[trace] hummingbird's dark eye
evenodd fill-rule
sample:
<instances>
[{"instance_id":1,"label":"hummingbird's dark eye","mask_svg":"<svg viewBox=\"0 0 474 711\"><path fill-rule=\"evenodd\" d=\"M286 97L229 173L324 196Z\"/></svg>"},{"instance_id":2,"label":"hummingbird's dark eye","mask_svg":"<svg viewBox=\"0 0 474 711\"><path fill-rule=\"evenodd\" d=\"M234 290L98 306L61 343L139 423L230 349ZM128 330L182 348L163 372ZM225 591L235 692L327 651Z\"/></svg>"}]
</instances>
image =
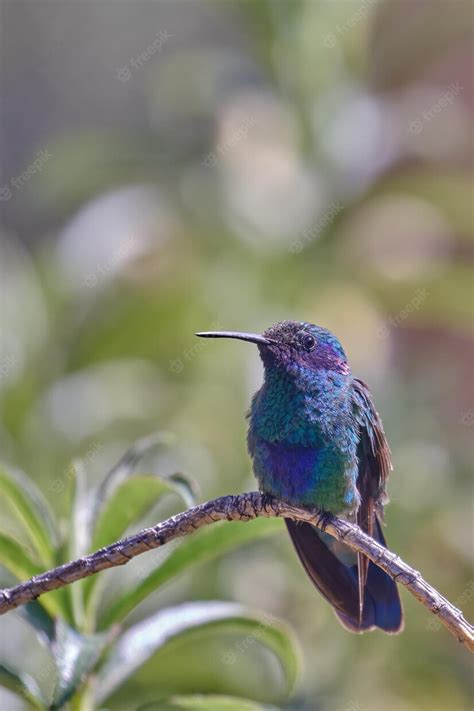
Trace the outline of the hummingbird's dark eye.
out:
<instances>
[{"instance_id":1,"label":"hummingbird's dark eye","mask_svg":"<svg viewBox=\"0 0 474 711\"><path fill-rule=\"evenodd\" d=\"M313 350L315 350L314 349L316 345L316 340L313 336L309 335L304 335L301 342L304 349L309 352Z\"/></svg>"}]
</instances>

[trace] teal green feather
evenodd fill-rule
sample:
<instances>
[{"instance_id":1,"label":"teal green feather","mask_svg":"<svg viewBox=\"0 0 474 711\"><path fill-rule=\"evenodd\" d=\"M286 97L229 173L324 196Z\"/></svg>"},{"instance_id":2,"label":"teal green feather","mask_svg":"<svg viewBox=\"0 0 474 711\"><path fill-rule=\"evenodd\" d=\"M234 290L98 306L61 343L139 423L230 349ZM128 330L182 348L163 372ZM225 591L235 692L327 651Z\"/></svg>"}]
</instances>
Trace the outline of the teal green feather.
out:
<instances>
[{"instance_id":1,"label":"teal green feather","mask_svg":"<svg viewBox=\"0 0 474 711\"><path fill-rule=\"evenodd\" d=\"M359 426L353 407L351 392L352 376L348 373L340 373L323 369L315 371L293 363L289 368L282 366L266 367L264 385L252 400L248 441L249 449L254 461L254 470L262 490L296 504L313 505L330 512L337 513L358 508L359 498L356 483L358 471L357 464L357 447L359 439Z\"/></svg>"}]
</instances>

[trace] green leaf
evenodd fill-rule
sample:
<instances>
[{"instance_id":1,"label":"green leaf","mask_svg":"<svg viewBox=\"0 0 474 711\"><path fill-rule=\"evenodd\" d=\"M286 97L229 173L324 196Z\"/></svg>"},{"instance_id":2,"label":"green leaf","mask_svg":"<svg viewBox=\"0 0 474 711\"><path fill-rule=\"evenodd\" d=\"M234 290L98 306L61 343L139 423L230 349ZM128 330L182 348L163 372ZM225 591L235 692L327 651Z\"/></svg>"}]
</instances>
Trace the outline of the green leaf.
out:
<instances>
[{"instance_id":1,"label":"green leaf","mask_svg":"<svg viewBox=\"0 0 474 711\"><path fill-rule=\"evenodd\" d=\"M165 479L181 497L188 508L192 507L197 503L199 496L199 489L194 479L180 472L165 476Z\"/></svg>"},{"instance_id":2,"label":"green leaf","mask_svg":"<svg viewBox=\"0 0 474 711\"><path fill-rule=\"evenodd\" d=\"M40 643L49 647L55 636L55 620L38 600L17 607L14 614L19 615L35 632ZM16 584L16 579L5 566L0 567L0 588L4 589Z\"/></svg>"},{"instance_id":3,"label":"green leaf","mask_svg":"<svg viewBox=\"0 0 474 711\"><path fill-rule=\"evenodd\" d=\"M106 475L97 492L94 505L93 514L93 519L97 518L101 509L104 504L112 495L118 487L132 475L138 462L151 450L162 445L168 445L173 442L172 434L165 432L153 434L136 441L125 453Z\"/></svg>"},{"instance_id":4,"label":"green leaf","mask_svg":"<svg viewBox=\"0 0 474 711\"><path fill-rule=\"evenodd\" d=\"M287 629L279 622L269 621L265 617L234 603L208 601L197 603L191 603L163 610L128 629L118 641L98 675L98 701L103 702L161 648L170 642L179 639L185 640L188 634L206 629L252 636L274 652L286 677L286 686L290 690L295 681L297 666L297 656L293 641Z\"/></svg>"},{"instance_id":5,"label":"green leaf","mask_svg":"<svg viewBox=\"0 0 474 711\"><path fill-rule=\"evenodd\" d=\"M174 493L183 498L187 506L193 499L192 486L185 476L180 474L164 478L153 475L137 475L121 483L105 504L96 526L92 543L93 551L117 540L132 523L142 518L145 513L151 509L164 494ZM99 595L101 588L101 582L96 576L83 581L84 600L88 609L88 627L92 628Z\"/></svg>"},{"instance_id":6,"label":"green leaf","mask_svg":"<svg viewBox=\"0 0 474 711\"><path fill-rule=\"evenodd\" d=\"M18 471L6 470L0 466L0 494L8 500L28 534L32 544L36 549L43 563L48 567L53 567L55 559L55 549L57 542L55 530L49 508L41 493L30 479Z\"/></svg>"},{"instance_id":7,"label":"green leaf","mask_svg":"<svg viewBox=\"0 0 474 711\"><path fill-rule=\"evenodd\" d=\"M7 534L0 532L0 563L12 573L20 580L31 577L42 572L42 568L32 560L27 549L14 539Z\"/></svg>"},{"instance_id":8,"label":"green leaf","mask_svg":"<svg viewBox=\"0 0 474 711\"><path fill-rule=\"evenodd\" d=\"M70 506L70 519L71 523L69 541L69 558L72 559L78 558L85 554L89 548L91 538L89 500L87 495L85 470L81 460L76 460L71 463L70 468L71 493Z\"/></svg>"},{"instance_id":9,"label":"green leaf","mask_svg":"<svg viewBox=\"0 0 474 711\"><path fill-rule=\"evenodd\" d=\"M56 634L56 641L53 647L53 652L58 674L58 678L53 697L51 709L60 709L76 692L96 666L110 640L110 635L81 635L65 624L58 624Z\"/></svg>"},{"instance_id":10,"label":"green leaf","mask_svg":"<svg viewBox=\"0 0 474 711\"><path fill-rule=\"evenodd\" d=\"M171 697L165 701L160 703L160 711L264 711L271 711L276 708L267 705L263 706L253 701L248 700L235 697L220 695L194 695L179 695ZM139 711L147 711L148 704L144 704ZM150 703L149 711L157 708Z\"/></svg>"},{"instance_id":11,"label":"green leaf","mask_svg":"<svg viewBox=\"0 0 474 711\"><path fill-rule=\"evenodd\" d=\"M40 642L50 647L54 641L56 633L55 624L53 617L49 615L45 608L41 605L39 601L33 601L18 608L18 612L22 617L35 631Z\"/></svg>"},{"instance_id":12,"label":"green leaf","mask_svg":"<svg viewBox=\"0 0 474 711\"><path fill-rule=\"evenodd\" d=\"M115 623L119 622L150 594L175 576L197 564L211 561L237 547L282 531L282 520L261 518L243 525L239 522L225 522L213 524L182 540L177 548L173 550L165 561L145 578L116 601L109 604L104 612L99 624L99 628L105 629Z\"/></svg>"},{"instance_id":13,"label":"green leaf","mask_svg":"<svg viewBox=\"0 0 474 711\"><path fill-rule=\"evenodd\" d=\"M37 683L31 676L23 672L14 671L10 668L3 664L0 664L0 685L11 691L20 697L25 698L37 708L43 709L48 706Z\"/></svg>"},{"instance_id":14,"label":"green leaf","mask_svg":"<svg viewBox=\"0 0 474 711\"><path fill-rule=\"evenodd\" d=\"M0 563L8 570L20 581L30 578L42 572L42 567L33 561L28 552L21 544L11 537L4 533L0 533ZM68 616L68 609L65 596L65 590L57 590L44 594L40 599L40 603L52 616Z\"/></svg>"},{"instance_id":15,"label":"green leaf","mask_svg":"<svg viewBox=\"0 0 474 711\"><path fill-rule=\"evenodd\" d=\"M69 560L78 558L85 554L89 547L91 535L90 530L91 526L89 500L86 489L86 478L84 468L81 460L77 460L70 464L70 474L68 478L70 482L70 515L69 538L67 549ZM72 610L75 626L80 627L84 620L84 587L86 581L82 580L70 585L66 588Z\"/></svg>"},{"instance_id":16,"label":"green leaf","mask_svg":"<svg viewBox=\"0 0 474 711\"><path fill-rule=\"evenodd\" d=\"M105 504L96 525L92 543L92 549L96 550L117 540L132 523L140 519L156 504L160 497L167 493L176 493L183 498L183 484L177 485L171 477L168 479L159 477L155 475L138 475L126 480L119 486Z\"/></svg>"}]
</instances>

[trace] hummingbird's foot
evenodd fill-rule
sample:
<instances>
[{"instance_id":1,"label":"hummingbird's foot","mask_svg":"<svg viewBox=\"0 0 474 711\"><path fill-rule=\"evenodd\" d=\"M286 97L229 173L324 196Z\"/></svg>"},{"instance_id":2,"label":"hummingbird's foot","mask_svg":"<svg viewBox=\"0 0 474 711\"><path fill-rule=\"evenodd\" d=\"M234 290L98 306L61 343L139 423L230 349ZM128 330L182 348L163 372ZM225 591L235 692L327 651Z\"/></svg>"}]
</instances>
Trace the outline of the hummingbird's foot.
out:
<instances>
[{"instance_id":1,"label":"hummingbird's foot","mask_svg":"<svg viewBox=\"0 0 474 711\"><path fill-rule=\"evenodd\" d=\"M333 514L330 512L321 510L317 512L317 517L318 527L323 531L325 531L327 526L333 519Z\"/></svg>"},{"instance_id":2,"label":"hummingbird's foot","mask_svg":"<svg viewBox=\"0 0 474 711\"><path fill-rule=\"evenodd\" d=\"M267 492L261 492L261 494L262 508L266 510L270 508L271 509L275 510L275 500L272 494L271 494Z\"/></svg>"}]
</instances>

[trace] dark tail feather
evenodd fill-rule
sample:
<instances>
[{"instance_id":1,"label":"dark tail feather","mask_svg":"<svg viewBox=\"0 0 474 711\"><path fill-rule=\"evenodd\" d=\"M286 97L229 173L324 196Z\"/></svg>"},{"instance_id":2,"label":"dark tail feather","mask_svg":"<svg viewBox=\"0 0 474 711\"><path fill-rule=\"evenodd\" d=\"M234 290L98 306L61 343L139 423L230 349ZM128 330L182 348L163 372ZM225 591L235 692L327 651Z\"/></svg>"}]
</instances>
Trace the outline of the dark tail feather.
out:
<instances>
[{"instance_id":1,"label":"dark tail feather","mask_svg":"<svg viewBox=\"0 0 474 711\"><path fill-rule=\"evenodd\" d=\"M347 546L309 524L284 519L299 557L309 577L317 588L333 607L339 619L348 630L355 632L361 632L376 628L392 633L401 631L403 624L403 614L396 584L387 574L370 561L368 568L363 597L364 601L362 612L359 608L359 581L357 557ZM386 546L379 521L375 518L373 535L382 545Z\"/></svg>"}]
</instances>

